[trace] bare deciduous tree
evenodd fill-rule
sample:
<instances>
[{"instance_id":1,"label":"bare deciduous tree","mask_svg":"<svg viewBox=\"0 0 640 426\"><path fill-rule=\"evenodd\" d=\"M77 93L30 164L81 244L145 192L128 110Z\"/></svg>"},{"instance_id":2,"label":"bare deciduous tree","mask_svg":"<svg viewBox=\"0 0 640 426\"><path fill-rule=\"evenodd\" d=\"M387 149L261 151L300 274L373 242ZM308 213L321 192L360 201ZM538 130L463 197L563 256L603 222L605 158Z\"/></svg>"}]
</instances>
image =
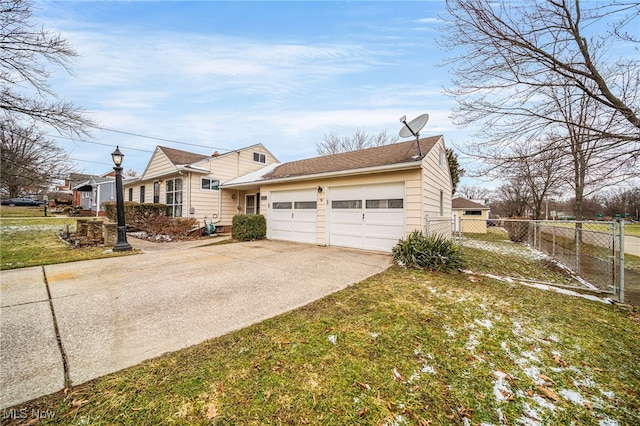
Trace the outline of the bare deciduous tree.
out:
<instances>
[{"instance_id":1,"label":"bare deciduous tree","mask_svg":"<svg viewBox=\"0 0 640 426\"><path fill-rule=\"evenodd\" d=\"M489 189L478 186L472 185L461 185L457 191L458 195L464 198L471 200L485 199L489 197L491 191Z\"/></svg>"},{"instance_id":2,"label":"bare deciduous tree","mask_svg":"<svg viewBox=\"0 0 640 426\"><path fill-rule=\"evenodd\" d=\"M531 199L528 186L518 179L513 179L500 186L494 191L490 205L492 213L504 217L525 217Z\"/></svg>"},{"instance_id":3,"label":"bare deciduous tree","mask_svg":"<svg viewBox=\"0 0 640 426\"><path fill-rule=\"evenodd\" d=\"M325 134L322 142L316 144L316 150L319 155L326 155L357 150L390 144L396 142L398 138L394 138L388 135L385 129L376 135L370 135L362 130L358 130L351 136L338 136L333 133Z\"/></svg>"},{"instance_id":4,"label":"bare deciduous tree","mask_svg":"<svg viewBox=\"0 0 640 426\"><path fill-rule=\"evenodd\" d=\"M54 128L60 132L74 135L87 134L87 128L94 124L85 117L83 110L60 98L51 88L48 83L50 73L45 66L46 63L61 67L71 74L70 63L77 55L76 51L59 35L43 29L34 22L30 0L0 0L0 108L4 113L0 120L27 123L25 126L35 123L45 124Z\"/></svg>"},{"instance_id":5,"label":"bare deciduous tree","mask_svg":"<svg viewBox=\"0 0 640 426\"><path fill-rule=\"evenodd\" d=\"M67 153L51 140L46 138L42 132L34 125L28 128L21 128L8 121L0 123L0 140L1 144L0 163L2 172L0 176L0 188L3 194L11 198L18 197L24 195L46 192L53 180L65 176L71 171L72 165Z\"/></svg>"},{"instance_id":6,"label":"bare deciduous tree","mask_svg":"<svg viewBox=\"0 0 640 426\"><path fill-rule=\"evenodd\" d=\"M638 42L624 31L637 23L640 12L640 2L620 2L613 0L606 4L586 3L591 7L585 10L579 0L543 0L532 2L519 2L484 0L448 0L445 35L440 43L457 54L448 63L453 65L454 87L448 91L457 99L459 106L453 116L460 125L476 124L481 127L479 134L488 140L497 151L514 140L514 135L527 137L542 133L558 124L558 118L553 116L553 102L539 93L551 87L571 87L602 106L601 111L610 124L605 128L594 127L586 130L616 144L632 144L637 148L640 137L640 61L636 45L626 49L615 59L612 45L617 41ZM584 126L579 122L573 122L574 127ZM607 31L606 23L611 25L612 31Z\"/></svg>"}]
</instances>

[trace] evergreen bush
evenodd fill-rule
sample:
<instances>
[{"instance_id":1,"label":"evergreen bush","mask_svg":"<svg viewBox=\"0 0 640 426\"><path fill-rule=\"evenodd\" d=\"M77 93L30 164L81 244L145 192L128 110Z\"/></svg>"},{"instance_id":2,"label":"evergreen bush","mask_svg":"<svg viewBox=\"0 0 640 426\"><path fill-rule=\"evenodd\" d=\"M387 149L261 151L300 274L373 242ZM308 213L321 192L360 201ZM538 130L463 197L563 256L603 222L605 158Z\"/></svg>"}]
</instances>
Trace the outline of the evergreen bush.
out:
<instances>
[{"instance_id":1,"label":"evergreen bush","mask_svg":"<svg viewBox=\"0 0 640 426\"><path fill-rule=\"evenodd\" d=\"M451 240L447 239L440 235L424 236L421 231L414 231L405 239L399 240L398 244L393 247L392 251L394 260L397 264L408 268L423 269L442 272L449 272L461 269L463 265L462 253L459 246L455 245Z\"/></svg>"},{"instance_id":2,"label":"evergreen bush","mask_svg":"<svg viewBox=\"0 0 640 426\"><path fill-rule=\"evenodd\" d=\"M266 220L263 215L255 214L238 214L233 217L232 222L232 238L242 241L247 241L264 239L266 235Z\"/></svg>"}]
</instances>

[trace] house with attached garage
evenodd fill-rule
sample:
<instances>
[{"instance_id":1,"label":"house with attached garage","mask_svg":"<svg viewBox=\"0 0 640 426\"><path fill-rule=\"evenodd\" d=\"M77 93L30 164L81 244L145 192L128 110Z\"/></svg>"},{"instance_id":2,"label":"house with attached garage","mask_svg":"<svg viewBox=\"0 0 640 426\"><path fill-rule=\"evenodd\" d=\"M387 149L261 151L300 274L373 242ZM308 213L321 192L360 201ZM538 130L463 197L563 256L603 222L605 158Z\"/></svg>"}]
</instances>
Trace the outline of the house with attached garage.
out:
<instances>
[{"instance_id":1,"label":"house with attached garage","mask_svg":"<svg viewBox=\"0 0 640 426\"><path fill-rule=\"evenodd\" d=\"M156 147L147 166L141 175L133 179L127 179L123 184L125 201L144 203L158 203L167 204L170 208L170 214L175 217L194 218L201 222L214 223L218 229L230 231L233 215L240 213L260 213L257 195L221 190L221 183L273 164L278 164L277 160L262 144L258 143L244 148L222 154L215 152L211 155L204 155L162 146Z\"/></svg>"},{"instance_id":2,"label":"house with attached garage","mask_svg":"<svg viewBox=\"0 0 640 426\"><path fill-rule=\"evenodd\" d=\"M414 230L424 230L427 219L451 220L451 201L452 185L443 136L435 136L420 139L420 150L415 140L355 151L323 156L278 164L268 164L263 168L220 183L222 203L244 200L244 208L238 212L264 214L267 220L267 238L316 244L389 252L398 241Z\"/></svg>"}]
</instances>

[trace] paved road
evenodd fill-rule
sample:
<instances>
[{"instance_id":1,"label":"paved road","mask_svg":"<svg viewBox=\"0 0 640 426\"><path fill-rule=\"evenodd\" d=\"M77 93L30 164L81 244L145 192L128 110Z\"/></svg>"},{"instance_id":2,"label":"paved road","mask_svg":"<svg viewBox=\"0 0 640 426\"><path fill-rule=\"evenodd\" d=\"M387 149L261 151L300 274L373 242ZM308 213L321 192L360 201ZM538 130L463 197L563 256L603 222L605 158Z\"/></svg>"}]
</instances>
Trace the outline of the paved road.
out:
<instances>
[{"instance_id":1,"label":"paved road","mask_svg":"<svg viewBox=\"0 0 640 426\"><path fill-rule=\"evenodd\" d=\"M632 254L636 256L640 256L640 237L630 236L625 236L624 245L624 249L625 253Z\"/></svg>"},{"instance_id":2,"label":"paved road","mask_svg":"<svg viewBox=\"0 0 640 426\"><path fill-rule=\"evenodd\" d=\"M211 246L199 246L203 243L153 244L129 240L136 247L146 247L145 254L6 271L1 271L0 316L0 409L63 389L65 377L74 385L135 365L144 360L187 347L301 306L386 269L390 264L391 256L353 250L271 241L248 242Z\"/></svg>"}]
</instances>

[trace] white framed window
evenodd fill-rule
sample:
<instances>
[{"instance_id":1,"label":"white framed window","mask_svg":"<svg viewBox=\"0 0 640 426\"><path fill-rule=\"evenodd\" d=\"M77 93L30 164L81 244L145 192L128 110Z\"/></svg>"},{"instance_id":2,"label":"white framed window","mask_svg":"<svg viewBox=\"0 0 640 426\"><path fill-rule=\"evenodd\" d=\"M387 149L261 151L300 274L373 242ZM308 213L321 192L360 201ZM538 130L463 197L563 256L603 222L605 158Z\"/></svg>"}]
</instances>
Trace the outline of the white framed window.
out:
<instances>
[{"instance_id":1,"label":"white framed window","mask_svg":"<svg viewBox=\"0 0 640 426\"><path fill-rule=\"evenodd\" d=\"M263 164L266 163L266 155L262 153L256 152L254 152L253 155L253 160L254 162L263 163Z\"/></svg>"},{"instance_id":2,"label":"white framed window","mask_svg":"<svg viewBox=\"0 0 640 426\"><path fill-rule=\"evenodd\" d=\"M374 200L366 200L366 209L402 209L404 206L404 199L376 199Z\"/></svg>"},{"instance_id":3,"label":"white framed window","mask_svg":"<svg viewBox=\"0 0 640 426\"><path fill-rule=\"evenodd\" d=\"M133 200L133 188L128 188L128 201L132 202Z\"/></svg>"},{"instance_id":4,"label":"white framed window","mask_svg":"<svg viewBox=\"0 0 640 426\"><path fill-rule=\"evenodd\" d=\"M205 177L201 178L201 189L204 190L209 190L218 191L220 183L219 180L217 180L209 178L203 178Z\"/></svg>"},{"instance_id":5,"label":"white framed window","mask_svg":"<svg viewBox=\"0 0 640 426\"><path fill-rule=\"evenodd\" d=\"M182 217L183 191L183 183L181 178L177 178L175 179L170 179L166 181L166 192L165 190L166 203L170 208L170 215L174 217Z\"/></svg>"},{"instance_id":6,"label":"white framed window","mask_svg":"<svg viewBox=\"0 0 640 426\"><path fill-rule=\"evenodd\" d=\"M361 209L362 207L362 200L332 200L331 208L335 209Z\"/></svg>"}]
</instances>

